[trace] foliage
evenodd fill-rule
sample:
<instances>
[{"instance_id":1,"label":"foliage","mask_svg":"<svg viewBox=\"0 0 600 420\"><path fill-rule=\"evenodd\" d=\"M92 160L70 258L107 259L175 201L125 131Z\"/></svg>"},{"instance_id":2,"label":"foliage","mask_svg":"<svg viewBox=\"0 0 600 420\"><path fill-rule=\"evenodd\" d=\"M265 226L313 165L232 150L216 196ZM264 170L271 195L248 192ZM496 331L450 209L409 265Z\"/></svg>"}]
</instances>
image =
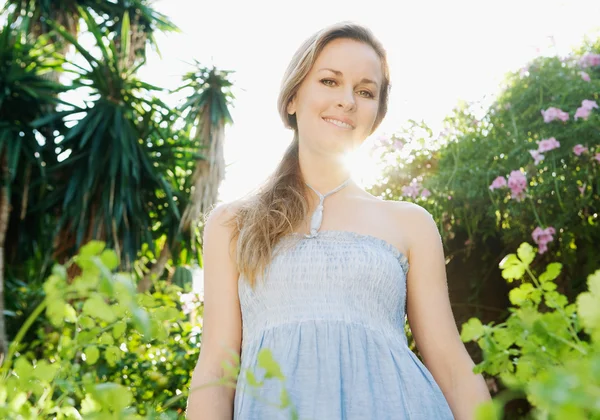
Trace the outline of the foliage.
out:
<instances>
[{"instance_id":1,"label":"foliage","mask_svg":"<svg viewBox=\"0 0 600 420\"><path fill-rule=\"evenodd\" d=\"M447 245L449 255L477 253L490 265L495 265L500 252L517 247L523 237L531 237L536 228L553 227L558 235L549 248L565 265L565 284L571 297L577 295L585 286L581 279L591 272L596 243L600 241L598 218L600 195L598 151L600 142L597 130L600 114L593 106L600 84L600 66L583 68L581 55L566 57L540 57L522 69L508 75L502 92L497 95L491 105L460 103L445 120L444 130L436 136L426 124L412 121L383 143L387 168L380 184L373 188L374 193L385 198L411 200L427 208L435 218ZM507 186L498 188L490 188L498 177L513 179L517 170L524 179L525 185L519 195ZM556 139L560 146L546 152L541 161L534 159L542 144L542 140ZM543 112L552 108L559 108L568 114L568 120L547 120ZM582 118L581 109L585 100L593 110ZM590 80L581 77L584 69ZM540 254L546 251L540 246Z\"/></svg>"},{"instance_id":2,"label":"foliage","mask_svg":"<svg viewBox=\"0 0 600 420\"><path fill-rule=\"evenodd\" d=\"M599 419L600 415L598 400L600 393L600 270L589 276L587 282L589 291L580 294L574 303L569 303L565 295L557 291L556 279L561 274L562 264L555 262L549 264L541 274L535 275L531 265L535 258L535 250L529 243L522 243L516 254L508 254L501 263L502 275L509 283L520 280L519 285L511 290L509 295L512 305L509 316L503 323L484 325L478 318L472 318L462 326L461 337L463 341L476 341L483 351L483 361L476 366L475 372L498 376L511 392L499 396L496 402L484 409L488 414L480 418L500 418L503 403L516 393L524 393L534 408L533 415L539 418Z\"/></svg>"},{"instance_id":3,"label":"foliage","mask_svg":"<svg viewBox=\"0 0 600 420\"><path fill-rule=\"evenodd\" d=\"M152 294L138 294L131 276L123 272L112 272L118 265L118 255L99 241L91 241L66 265L55 265L44 285L45 296L19 331L0 370L0 416L6 419L52 417L61 418L134 419L183 418L188 392L203 392L199 389L189 390L191 375L199 354L201 327L193 325L186 313L190 310L200 309L198 300L188 310L182 311L182 295L184 290L178 286L161 283L164 287ZM280 367L266 348L258 355L257 366L260 371L241 371L239 356L233 364L224 364L226 375L215 383L205 384L201 388L219 385L235 387L239 376L249 384L248 392L260 399L256 390L267 380L284 381ZM29 328L45 310L46 320L38 329L38 339L28 343L21 341ZM295 411L285 390L279 402L266 402L283 410L290 408L293 417ZM66 273L72 263L81 268L81 274L69 282Z\"/></svg>"},{"instance_id":4,"label":"foliage","mask_svg":"<svg viewBox=\"0 0 600 420\"><path fill-rule=\"evenodd\" d=\"M102 57L96 58L63 28L56 27L57 31L74 46L87 62L88 69L80 68L74 85L92 87L97 99L83 111L83 117L65 133L60 147L71 155L56 169L62 174L69 173L69 178L53 193L62 199L61 225L66 231L64 235L74 235L74 241L62 241L76 247L90 238L103 238L124 257L126 265L134 261L143 243L153 244L152 227L167 212L179 217L174 188L165 174L174 167L185 167L195 156L185 138L178 138L175 131L170 128L177 115L158 99L150 96L150 92L158 89L134 78L137 68L125 68L128 49L118 50L112 41L106 43L90 15L80 10L89 30L96 38ZM75 114L75 111L54 114L36 121L40 126L51 120Z\"/></svg>"}]
</instances>

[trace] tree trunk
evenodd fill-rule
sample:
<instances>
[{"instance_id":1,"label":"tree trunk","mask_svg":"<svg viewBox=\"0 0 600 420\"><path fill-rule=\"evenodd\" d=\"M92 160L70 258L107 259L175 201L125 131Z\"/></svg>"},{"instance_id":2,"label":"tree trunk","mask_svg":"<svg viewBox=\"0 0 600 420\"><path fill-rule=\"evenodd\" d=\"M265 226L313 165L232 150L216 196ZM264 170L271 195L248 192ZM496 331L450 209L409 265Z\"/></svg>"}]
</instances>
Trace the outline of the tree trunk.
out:
<instances>
[{"instance_id":1,"label":"tree trunk","mask_svg":"<svg viewBox=\"0 0 600 420\"><path fill-rule=\"evenodd\" d=\"M190 231L192 238L192 243L194 243L195 235L194 223L197 223L200 215L210 210L217 200L219 187L224 178L225 172L225 162L223 150L224 136L224 123L220 121L215 125L211 125L211 112L210 108L206 108L203 113L197 132L204 146L208 146L209 153L206 160L199 160L192 176L193 182L193 188L189 202L182 216L180 227L181 232Z\"/></svg>"},{"instance_id":2,"label":"tree trunk","mask_svg":"<svg viewBox=\"0 0 600 420\"><path fill-rule=\"evenodd\" d=\"M5 183L7 180L8 175L4 161L3 163L2 174L2 180L3 184L0 190L0 351L4 356L8 350L8 341L6 333L6 328L4 312L5 308L4 285L4 259L5 251L4 247L10 212L10 198L8 192L8 188Z\"/></svg>"}]
</instances>

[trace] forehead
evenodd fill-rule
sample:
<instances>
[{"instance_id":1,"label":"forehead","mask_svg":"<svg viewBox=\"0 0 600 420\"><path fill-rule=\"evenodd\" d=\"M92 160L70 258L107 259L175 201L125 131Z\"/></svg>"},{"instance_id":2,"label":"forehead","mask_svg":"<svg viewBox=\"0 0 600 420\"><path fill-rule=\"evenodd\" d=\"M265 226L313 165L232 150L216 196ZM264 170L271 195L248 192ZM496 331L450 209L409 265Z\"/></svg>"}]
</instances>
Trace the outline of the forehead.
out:
<instances>
[{"instance_id":1,"label":"forehead","mask_svg":"<svg viewBox=\"0 0 600 420\"><path fill-rule=\"evenodd\" d=\"M366 77L380 82L383 77L381 60L375 51L370 45L350 39L335 39L327 44L320 53L311 70L313 72L317 71L322 68L331 68L342 72L346 76Z\"/></svg>"}]
</instances>

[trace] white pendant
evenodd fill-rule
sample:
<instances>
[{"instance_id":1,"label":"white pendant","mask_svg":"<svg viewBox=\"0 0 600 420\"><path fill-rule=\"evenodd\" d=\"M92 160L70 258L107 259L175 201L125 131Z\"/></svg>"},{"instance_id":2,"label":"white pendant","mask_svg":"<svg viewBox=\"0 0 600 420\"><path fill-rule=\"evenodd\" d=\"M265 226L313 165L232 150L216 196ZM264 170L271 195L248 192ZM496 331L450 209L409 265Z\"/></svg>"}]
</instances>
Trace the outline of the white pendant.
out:
<instances>
[{"instance_id":1,"label":"white pendant","mask_svg":"<svg viewBox=\"0 0 600 420\"><path fill-rule=\"evenodd\" d=\"M311 235L316 235L316 234L320 227L322 222L323 216L323 205L320 204L315 211L312 216L311 221L311 228L310 226Z\"/></svg>"},{"instance_id":2,"label":"white pendant","mask_svg":"<svg viewBox=\"0 0 600 420\"><path fill-rule=\"evenodd\" d=\"M348 178L346 181L333 190L324 195L320 193L307 183L305 184L316 193L319 198L319 204L315 210L311 218L310 229L310 233L304 236L308 238L313 238L317 236L323 219L323 205L325 198L331 195L345 187L349 182L351 178Z\"/></svg>"}]
</instances>

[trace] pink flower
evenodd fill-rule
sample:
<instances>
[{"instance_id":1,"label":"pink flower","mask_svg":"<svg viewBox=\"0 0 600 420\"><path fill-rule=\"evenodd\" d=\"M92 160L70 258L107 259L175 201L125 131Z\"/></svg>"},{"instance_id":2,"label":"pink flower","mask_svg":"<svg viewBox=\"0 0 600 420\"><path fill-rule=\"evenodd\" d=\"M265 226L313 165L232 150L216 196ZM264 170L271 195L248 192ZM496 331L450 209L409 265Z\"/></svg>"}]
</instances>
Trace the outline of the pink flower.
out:
<instances>
[{"instance_id":1,"label":"pink flower","mask_svg":"<svg viewBox=\"0 0 600 420\"><path fill-rule=\"evenodd\" d=\"M524 198L527 185L527 181L526 177L520 170L515 170L510 173L508 180L508 186L511 190L511 198L518 200L516 201L520 201Z\"/></svg>"},{"instance_id":2,"label":"pink flower","mask_svg":"<svg viewBox=\"0 0 600 420\"><path fill-rule=\"evenodd\" d=\"M426 198L430 196L431 194L431 192L427 189L423 189L421 193L421 197Z\"/></svg>"},{"instance_id":3,"label":"pink flower","mask_svg":"<svg viewBox=\"0 0 600 420\"><path fill-rule=\"evenodd\" d=\"M402 195L410 197L414 199L418 197L420 188L420 186L416 179L412 179L412 180L409 185L403 186L402 189Z\"/></svg>"},{"instance_id":4,"label":"pink flower","mask_svg":"<svg viewBox=\"0 0 600 420\"><path fill-rule=\"evenodd\" d=\"M534 159L534 163L536 166L542 161L543 161L545 156L542 154L537 150L529 150L529 152Z\"/></svg>"},{"instance_id":5,"label":"pink flower","mask_svg":"<svg viewBox=\"0 0 600 420\"><path fill-rule=\"evenodd\" d=\"M597 105L596 101L588 100L587 99L582 101L582 105L581 106L582 108L591 110L595 108L598 108L598 103Z\"/></svg>"},{"instance_id":6,"label":"pink flower","mask_svg":"<svg viewBox=\"0 0 600 420\"><path fill-rule=\"evenodd\" d=\"M560 147L560 143L553 137L546 139L541 139L543 140L537 142L538 144L538 152L543 153Z\"/></svg>"},{"instance_id":7,"label":"pink flower","mask_svg":"<svg viewBox=\"0 0 600 420\"><path fill-rule=\"evenodd\" d=\"M538 226L532 233L532 237L538 246L538 253L541 254L545 253L547 250L547 243L551 242L554 239L552 235L556 233L555 228L551 227L544 229Z\"/></svg>"},{"instance_id":8,"label":"pink flower","mask_svg":"<svg viewBox=\"0 0 600 420\"><path fill-rule=\"evenodd\" d=\"M591 111L591 109L588 109L583 107L579 107L576 111L575 116L574 114L574 119L577 120L580 118L587 120Z\"/></svg>"},{"instance_id":9,"label":"pink flower","mask_svg":"<svg viewBox=\"0 0 600 420\"><path fill-rule=\"evenodd\" d=\"M492 183L489 187L490 191L491 190L502 188L507 186L507 182L505 178L506 177L498 176Z\"/></svg>"},{"instance_id":10,"label":"pink flower","mask_svg":"<svg viewBox=\"0 0 600 420\"><path fill-rule=\"evenodd\" d=\"M589 74L583 71L582 71L579 73L581 77L584 81L589 82L591 81Z\"/></svg>"},{"instance_id":11,"label":"pink flower","mask_svg":"<svg viewBox=\"0 0 600 420\"><path fill-rule=\"evenodd\" d=\"M580 156L583 152L587 152L588 150L588 148L580 144L574 146L573 151L577 156Z\"/></svg>"},{"instance_id":12,"label":"pink flower","mask_svg":"<svg viewBox=\"0 0 600 420\"><path fill-rule=\"evenodd\" d=\"M385 134L379 134L375 140L375 143L378 145L383 145L381 144L389 143L389 137Z\"/></svg>"},{"instance_id":13,"label":"pink flower","mask_svg":"<svg viewBox=\"0 0 600 420\"><path fill-rule=\"evenodd\" d=\"M393 146L395 149L400 150L404 147L404 142L400 140L397 139L393 141Z\"/></svg>"},{"instance_id":14,"label":"pink flower","mask_svg":"<svg viewBox=\"0 0 600 420\"><path fill-rule=\"evenodd\" d=\"M419 192L417 187L410 185L406 186L403 186L402 189L402 195L405 196L413 198L413 199L417 197Z\"/></svg>"},{"instance_id":15,"label":"pink flower","mask_svg":"<svg viewBox=\"0 0 600 420\"><path fill-rule=\"evenodd\" d=\"M590 67L595 67L600 66L600 54L589 53L582 57L580 61L580 65L585 68Z\"/></svg>"},{"instance_id":16,"label":"pink flower","mask_svg":"<svg viewBox=\"0 0 600 420\"><path fill-rule=\"evenodd\" d=\"M569 119L569 115L568 113L563 111L558 108L552 107L551 107L546 110L542 110L541 112L543 116L544 120L544 122L548 123L554 120L554 119L558 119L564 122L568 120Z\"/></svg>"},{"instance_id":17,"label":"pink flower","mask_svg":"<svg viewBox=\"0 0 600 420\"><path fill-rule=\"evenodd\" d=\"M594 156L594 160L595 158L599 163L600 161L600 153L598 153Z\"/></svg>"},{"instance_id":18,"label":"pink flower","mask_svg":"<svg viewBox=\"0 0 600 420\"><path fill-rule=\"evenodd\" d=\"M586 184L588 183L584 183L583 186L579 187L578 188L580 192L581 196L583 196L586 188Z\"/></svg>"}]
</instances>

